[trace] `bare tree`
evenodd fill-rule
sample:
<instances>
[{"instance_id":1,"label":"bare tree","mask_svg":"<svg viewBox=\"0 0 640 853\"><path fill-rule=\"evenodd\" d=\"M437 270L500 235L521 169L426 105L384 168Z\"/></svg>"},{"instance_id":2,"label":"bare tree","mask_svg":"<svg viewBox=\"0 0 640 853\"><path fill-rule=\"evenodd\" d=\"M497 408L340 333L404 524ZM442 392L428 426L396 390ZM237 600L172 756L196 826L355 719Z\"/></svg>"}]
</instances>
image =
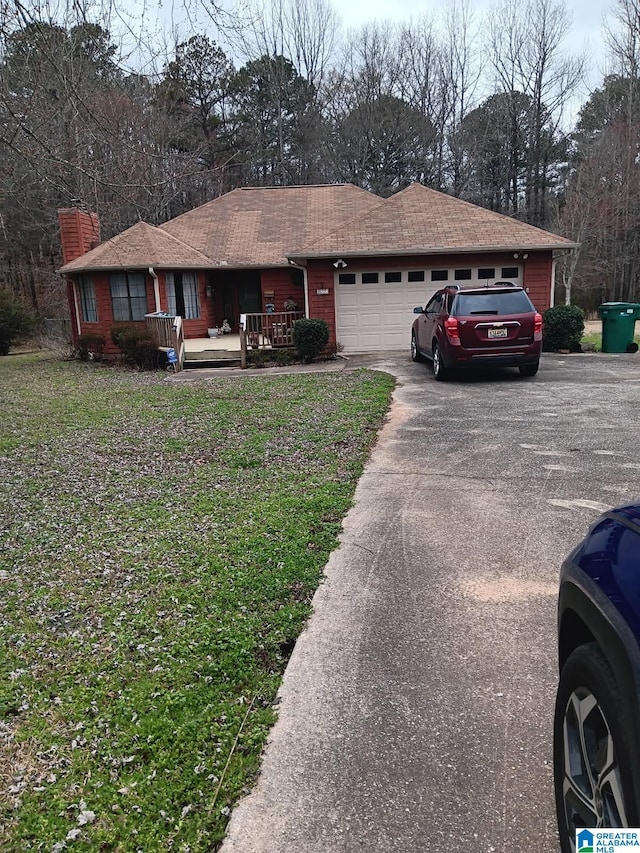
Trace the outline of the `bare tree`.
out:
<instances>
[{"instance_id":1,"label":"bare tree","mask_svg":"<svg viewBox=\"0 0 640 853\"><path fill-rule=\"evenodd\" d=\"M511 117L512 133L511 172L510 179L512 213L524 215L531 224L547 225L549 184L554 167L555 146L563 115L563 108L581 80L583 72L583 59L567 56L562 46L569 24L566 8L555 0L528 0L523 5L517 0L506 0L500 5L495 7L489 25L492 63L500 89L517 99L519 93L526 96L530 105L527 118L526 151L526 169L522 182L516 168L521 154L516 148L518 137L518 122L515 108Z\"/></svg>"}]
</instances>

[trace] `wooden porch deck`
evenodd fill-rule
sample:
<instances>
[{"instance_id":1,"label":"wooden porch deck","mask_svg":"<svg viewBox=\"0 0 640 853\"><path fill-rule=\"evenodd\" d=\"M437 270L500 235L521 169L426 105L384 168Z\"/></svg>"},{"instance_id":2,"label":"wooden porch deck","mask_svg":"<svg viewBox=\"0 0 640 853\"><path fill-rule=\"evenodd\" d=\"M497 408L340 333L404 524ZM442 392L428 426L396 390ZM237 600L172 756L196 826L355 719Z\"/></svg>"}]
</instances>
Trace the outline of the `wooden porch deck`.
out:
<instances>
[{"instance_id":1,"label":"wooden porch deck","mask_svg":"<svg viewBox=\"0 0 640 853\"><path fill-rule=\"evenodd\" d=\"M146 315L147 325L154 333L162 349L168 352L171 347L179 355L174 369L180 370L184 367L213 366L223 366L228 363L240 363L242 367L246 367L248 349L272 349L292 346L292 324L303 316L301 312L272 312L264 314L242 314L239 334L221 334L215 337L183 338L182 318L161 313Z\"/></svg>"},{"instance_id":2,"label":"wooden porch deck","mask_svg":"<svg viewBox=\"0 0 640 853\"><path fill-rule=\"evenodd\" d=\"M208 352L220 353L223 352L232 352L236 355L240 353L241 347L240 334L229 334L214 338L197 338L185 339L185 355L187 358L192 354Z\"/></svg>"}]
</instances>

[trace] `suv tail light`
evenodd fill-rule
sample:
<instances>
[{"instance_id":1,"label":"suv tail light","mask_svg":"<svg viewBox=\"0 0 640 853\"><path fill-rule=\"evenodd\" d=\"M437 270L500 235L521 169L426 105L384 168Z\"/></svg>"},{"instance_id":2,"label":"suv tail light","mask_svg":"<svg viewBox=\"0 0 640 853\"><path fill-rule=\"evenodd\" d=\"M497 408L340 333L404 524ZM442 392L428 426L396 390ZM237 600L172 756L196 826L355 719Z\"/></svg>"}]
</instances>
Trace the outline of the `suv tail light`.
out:
<instances>
[{"instance_id":1,"label":"suv tail light","mask_svg":"<svg viewBox=\"0 0 640 853\"><path fill-rule=\"evenodd\" d=\"M543 318L540 313L536 312L534 319L534 340L538 341L542 340L543 322Z\"/></svg>"},{"instance_id":2,"label":"suv tail light","mask_svg":"<svg viewBox=\"0 0 640 853\"><path fill-rule=\"evenodd\" d=\"M448 317L444 323L444 330L450 344L460 346L459 327L457 317Z\"/></svg>"}]
</instances>

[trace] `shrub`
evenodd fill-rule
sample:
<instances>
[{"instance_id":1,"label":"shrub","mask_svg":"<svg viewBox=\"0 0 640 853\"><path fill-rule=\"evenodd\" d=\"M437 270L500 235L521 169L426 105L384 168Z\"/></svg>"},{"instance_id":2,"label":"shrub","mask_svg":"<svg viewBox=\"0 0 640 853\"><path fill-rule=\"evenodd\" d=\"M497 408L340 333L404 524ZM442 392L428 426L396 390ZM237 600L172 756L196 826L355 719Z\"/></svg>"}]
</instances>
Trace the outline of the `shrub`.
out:
<instances>
[{"instance_id":1,"label":"shrub","mask_svg":"<svg viewBox=\"0 0 640 853\"><path fill-rule=\"evenodd\" d=\"M144 325L129 325L114 326L111 330L111 338L113 342L123 353L126 359L143 369L156 369L166 365L166 354L158 349L158 343L153 334Z\"/></svg>"},{"instance_id":2,"label":"shrub","mask_svg":"<svg viewBox=\"0 0 640 853\"><path fill-rule=\"evenodd\" d=\"M271 351L263 349L249 349L247 352L247 363L250 367L259 368L266 367L271 360Z\"/></svg>"},{"instance_id":3,"label":"shrub","mask_svg":"<svg viewBox=\"0 0 640 853\"><path fill-rule=\"evenodd\" d=\"M293 348L276 348L274 349L258 349L254 350L250 349L247 352L247 364L252 367L257 368L261 368L271 366L287 366L299 362L299 357Z\"/></svg>"},{"instance_id":4,"label":"shrub","mask_svg":"<svg viewBox=\"0 0 640 853\"><path fill-rule=\"evenodd\" d=\"M35 320L19 299L9 292L0 290L0 356L7 355L12 345L32 332L35 327Z\"/></svg>"},{"instance_id":5,"label":"shrub","mask_svg":"<svg viewBox=\"0 0 640 853\"><path fill-rule=\"evenodd\" d=\"M130 341L141 337L145 331L144 327L132 324L123 324L112 327L110 333L112 342L124 353L126 353L126 349Z\"/></svg>"},{"instance_id":6,"label":"shrub","mask_svg":"<svg viewBox=\"0 0 640 853\"><path fill-rule=\"evenodd\" d=\"M98 360L102 357L106 341L103 335L92 333L87 333L79 336L77 340L77 352L79 357L84 360L94 359Z\"/></svg>"},{"instance_id":7,"label":"shrub","mask_svg":"<svg viewBox=\"0 0 640 853\"><path fill-rule=\"evenodd\" d=\"M299 359L297 353L292 348L278 348L273 351L273 358L277 365L286 366L296 363Z\"/></svg>"},{"instance_id":8,"label":"shrub","mask_svg":"<svg viewBox=\"0 0 640 853\"><path fill-rule=\"evenodd\" d=\"M544 351L556 351L564 349L579 351L580 347L580 341L584 332L584 312L576 305L559 305L550 308L544 313L543 346Z\"/></svg>"},{"instance_id":9,"label":"shrub","mask_svg":"<svg viewBox=\"0 0 640 853\"><path fill-rule=\"evenodd\" d=\"M293 325L293 344L299 356L303 359L305 363L309 363L321 353L327 345L329 340L329 331L327 323L323 320L319 319L299 319Z\"/></svg>"}]
</instances>

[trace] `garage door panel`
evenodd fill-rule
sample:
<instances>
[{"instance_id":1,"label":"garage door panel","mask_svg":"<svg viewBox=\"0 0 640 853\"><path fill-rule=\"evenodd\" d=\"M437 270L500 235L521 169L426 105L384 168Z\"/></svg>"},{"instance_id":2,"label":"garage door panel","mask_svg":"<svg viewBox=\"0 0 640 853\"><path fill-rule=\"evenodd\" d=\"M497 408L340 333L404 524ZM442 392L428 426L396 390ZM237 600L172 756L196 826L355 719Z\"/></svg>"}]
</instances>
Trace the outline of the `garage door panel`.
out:
<instances>
[{"instance_id":1,"label":"garage door panel","mask_svg":"<svg viewBox=\"0 0 640 853\"><path fill-rule=\"evenodd\" d=\"M358 294L353 290L347 290L349 291L341 290L339 296L339 301L342 306L346 309L351 308L357 308L358 304Z\"/></svg>"},{"instance_id":2,"label":"garage door panel","mask_svg":"<svg viewBox=\"0 0 640 853\"><path fill-rule=\"evenodd\" d=\"M383 293L366 291L360 295L358 304L360 309L373 308L379 309L379 308L384 306Z\"/></svg>"},{"instance_id":3,"label":"garage door panel","mask_svg":"<svg viewBox=\"0 0 640 853\"><path fill-rule=\"evenodd\" d=\"M413 310L417 305L423 307L440 286L422 282L405 283L356 284L336 287L336 306L337 340L343 345L345 352L361 352L408 348L411 326L415 317Z\"/></svg>"}]
</instances>

